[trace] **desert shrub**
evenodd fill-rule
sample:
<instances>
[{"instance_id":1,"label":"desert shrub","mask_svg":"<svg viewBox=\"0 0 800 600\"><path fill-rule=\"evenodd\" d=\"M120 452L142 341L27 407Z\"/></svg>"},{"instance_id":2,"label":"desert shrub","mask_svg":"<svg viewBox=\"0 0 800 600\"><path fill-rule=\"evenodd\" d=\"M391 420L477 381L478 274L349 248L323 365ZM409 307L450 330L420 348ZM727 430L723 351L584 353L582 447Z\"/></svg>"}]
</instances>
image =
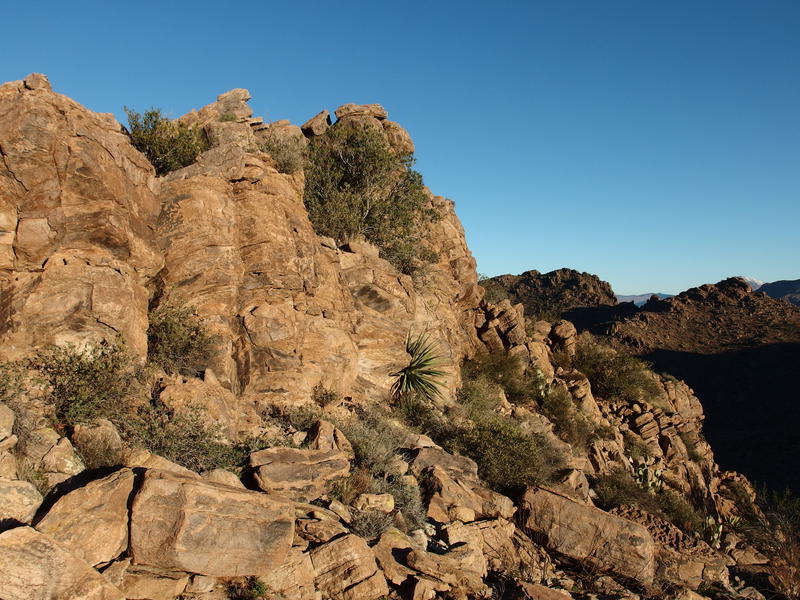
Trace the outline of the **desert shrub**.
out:
<instances>
[{"instance_id":1,"label":"desert shrub","mask_svg":"<svg viewBox=\"0 0 800 600\"><path fill-rule=\"evenodd\" d=\"M229 600L261 600L266 598L270 591L266 584L256 576L252 576L242 579L230 581L226 584L226 589Z\"/></svg>"},{"instance_id":2,"label":"desert shrub","mask_svg":"<svg viewBox=\"0 0 800 600\"><path fill-rule=\"evenodd\" d=\"M664 488L656 496L660 509L667 520L668 520L685 532L692 534L700 531L703 522L703 518L690 502L674 490Z\"/></svg>"},{"instance_id":3,"label":"desert shrub","mask_svg":"<svg viewBox=\"0 0 800 600\"><path fill-rule=\"evenodd\" d=\"M238 118L235 113L229 112L227 112L220 115L219 120L221 122L233 122L238 121Z\"/></svg>"},{"instance_id":4,"label":"desert shrub","mask_svg":"<svg viewBox=\"0 0 800 600\"><path fill-rule=\"evenodd\" d=\"M381 475L390 471L390 465L403 443L403 433L389 421L386 414L377 407L373 407L369 410L361 411L356 417L337 425L351 444L355 455L355 466L366 470L373 475Z\"/></svg>"},{"instance_id":5,"label":"desert shrub","mask_svg":"<svg viewBox=\"0 0 800 600\"><path fill-rule=\"evenodd\" d=\"M514 493L527 486L541 484L550 482L555 471L563 466L562 458L546 443L544 436L523 431L517 422L499 415L490 414L483 417L472 425L461 428L445 443L448 451L464 455L472 459L477 463L480 477L491 487L502 493Z\"/></svg>"},{"instance_id":6,"label":"desert shrub","mask_svg":"<svg viewBox=\"0 0 800 600\"><path fill-rule=\"evenodd\" d=\"M217 346L216 339L208 334L193 307L185 305L175 297L164 299L149 312L148 341L148 361L171 374L179 374L190 377L196 376L204 370Z\"/></svg>"},{"instance_id":7,"label":"desert shrub","mask_svg":"<svg viewBox=\"0 0 800 600\"><path fill-rule=\"evenodd\" d=\"M542 386L541 373L526 371L523 366L519 357L511 356L504 352L485 352L478 355L462 364L462 375L465 380L477 380L483 377L502 388L508 400L514 403L523 404L538 400L545 391Z\"/></svg>"},{"instance_id":8,"label":"desert shrub","mask_svg":"<svg viewBox=\"0 0 800 600\"><path fill-rule=\"evenodd\" d=\"M592 337L584 334L580 336L573 362L574 367L587 376L591 383L593 391L599 396L607 400L615 399L630 403L643 400L650 401L661 393L658 386L648 373L648 364L630 355L615 350L599 343Z\"/></svg>"},{"instance_id":9,"label":"desert shrub","mask_svg":"<svg viewBox=\"0 0 800 600\"><path fill-rule=\"evenodd\" d=\"M377 538L393 525L393 518L391 513L387 514L376 510L361 510L351 509L352 519L349 525L351 531L357 535L369 541Z\"/></svg>"},{"instance_id":10,"label":"desert shrub","mask_svg":"<svg viewBox=\"0 0 800 600\"><path fill-rule=\"evenodd\" d=\"M413 155L399 154L393 150L380 132L335 124L323 135L313 139L309 147L304 200L312 223L318 234L331 237L340 243L362 236L379 248L383 256L402 272L410 274L431 258L430 250L424 253L426 225L439 217L438 213L430 206L420 174L412 169Z\"/></svg>"},{"instance_id":11,"label":"desert shrub","mask_svg":"<svg viewBox=\"0 0 800 600\"><path fill-rule=\"evenodd\" d=\"M622 432L624 447L627 456L635 462L641 462L649 457L649 449L642 439L642 438L628 431Z\"/></svg>"},{"instance_id":12,"label":"desert shrub","mask_svg":"<svg viewBox=\"0 0 800 600\"><path fill-rule=\"evenodd\" d=\"M287 136L283 136L271 129L267 129L262 138L261 145L261 149L268 154L275 160L278 171L284 173L293 173L303 169L306 163L307 150L305 145L301 139Z\"/></svg>"},{"instance_id":13,"label":"desert shrub","mask_svg":"<svg viewBox=\"0 0 800 600\"><path fill-rule=\"evenodd\" d=\"M593 487L598 497L597 504L602 510L607 510L624 505L638 506L643 509L654 514L660 514L660 506L654 495L650 494L635 481L631 474L625 471L617 471L597 477Z\"/></svg>"},{"instance_id":14,"label":"desert shrub","mask_svg":"<svg viewBox=\"0 0 800 600\"><path fill-rule=\"evenodd\" d=\"M624 505L636 506L649 513L669 521L685 532L691 535L699 532L703 521L703 517L690 502L676 491L660 486L648 490L647 486L638 483L630 473L623 471L617 471L596 478L593 488L597 495L597 505L604 510L609 510L616 507Z\"/></svg>"},{"instance_id":15,"label":"desert shrub","mask_svg":"<svg viewBox=\"0 0 800 600\"><path fill-rule=\"evenodd\" d=\"M428 400L412 393L403 395L396 401L395 410L401 420L408 425L414 428L428 430L438 417L433 408Z\"/></svg>"},{"instance_id":16,"label":"desert shrub","mask_svg":"<svg viewBox=\"0 0 800 600\"><path fill-rule=\"evenodd\" d=\"M317 384L312 391L312 399L319 407L324 408L327 406L337 403L340 398L339 394L335 390L324 387L322 384Z\"/></svg>"},{"instance_id":17,"label":"desert shrub","mask_svg":"<svg viewBox=\"0 0 800 600\"><path fill-rule=\"evenodd\" d=\"M423 503L421 493L418 485L414 485L399 478L389 478L379 482L378 488L381 493L388 493L393 496L395 503L395 507L402 515L410 531L420 528L425 524L426 518L426 510Z\"/></svg>"},{"instance_id":18,"label":"desert shrub","mask_svg":"<svg viewBox=\"0 0 800 600\"><path fill-rule=\"evenodd\" d=\"M33 485L42 496L47 496L48 492L50 491L51 487L47 480L44 472L41 468L37 467L31 459L18 456L16 466L17 474L17 478Z\"/></svg>"},{"instance_id":19,"label":"desert shrub","mask_svg":"<svg viewBox=\"0 0 800 600\"><path fill-rule=\"evenodd\" d=\"M592 441L601 435L583 414L577 410L569 392L562 387L558 387L545 394L540 403L540 410L553 424L558 437L568 443L575 449L585 450Z\"/></svg>"},{"instance_id":20,"label":"desert shrub","mask_svg":"<svg viewBox=\"0 0 800 600\"><path fill-rule=\"evenodd\" d=\"M442 362L435 343L424 333L416 337L408 336L406 340L406 351L412 358L407 366L392 375L397 378L392 385L391 390L392 395L397 398L412 394L420 396L429 401L441 396L441 380L447 374L440 367Z\"/></svg>"},{"instance_id":21,"label":"desert shrub","mask_svg":"<svg viewBox=\"0 0 800 600\"><path fill-rule=\"evenodd\" d=\"M778 590L792 600L800 598L800 499L787 489L782 492L772 492L765 488L758 491L756 506L748 502L736 503L743 514L743 523L741 529L747 538L753 545L770 558L775 566L773 577Z\"/></svg>"},{"instance_id":22,"label":"desert shrub","mask_svg":"<svg viewBox=\"0 0 800 600\"><path fill-rule=\"evenodd\" d=\"M141 407L136 413L117 423L126 439L135 445L143 447L151 452L196 472L221 468L234 468L242 463L242 455L234 446L225 443L219 427L209 427L205 422L203 409L195 407L175 412L162 404Z\"/></svg>"},{"instance_id":23,"label":"desert shrub","mask_svg":"<svg viewBox=\"0 0 800 600\"><path fill-rule=\"evenodd\" d=\"M87 346L82 351L72 346L55 346L40 350L26 362L26 366L39 372L59 423L70 425L90 421L99 417L112 418L124 410L125 401L135 388L136 381L132 372L130 357L121 342L105 342Z\"/></svg>"},{"instance_id":24,"label":"desert shrub","mask_svg":"<svg viewBox=\"0 0 800 600\"><path fill-rule=\"evenodd\" d=\"M155 168L156 174L160 176L193 163L199 154L208 149L208 142L202 129L185 125L166 118L159 109L151 109L141 114L125 106L128 122L128 128L132 145L143 154Z\"/></svg>"}]
</instances>

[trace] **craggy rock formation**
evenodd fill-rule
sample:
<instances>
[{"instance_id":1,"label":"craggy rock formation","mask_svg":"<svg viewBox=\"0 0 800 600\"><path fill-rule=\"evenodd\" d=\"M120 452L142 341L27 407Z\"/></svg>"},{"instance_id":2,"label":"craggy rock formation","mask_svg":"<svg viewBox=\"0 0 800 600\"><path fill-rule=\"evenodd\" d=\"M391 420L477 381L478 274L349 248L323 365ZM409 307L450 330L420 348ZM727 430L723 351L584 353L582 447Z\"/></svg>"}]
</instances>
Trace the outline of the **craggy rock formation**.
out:
<instances>
[{"instance_id":1,"label":"craggy rock formation","mask_svg":"<svg viewBox=\"0 0 800 600\"><path fill-rule=\"evenodd\" d=\"M29 389L14 398L14 410L0 403L0 597L4 599L220 599L268 594L293 600L461 599L487 597L506 589L525 598L691 598L700 586L716 585L725 598L764 597L729 574L737 568L767 579L776 566L730 532L709 544L632 505L601 511L598 490L605 477L617 474L692 500L720 520L738 514L732 488L751 492L746 478L721 471L701 433L704 409L685 383L651 373L654 393L636 401L597 397L587 377L564 361L575 354L578 332L570 321L526 323L522 303L486 303L452 202L429 194L443 218L430 226L438 260L416 281L398 272L370 245L356 240L343 247L315 234L302 203L303 173L282 174L258 142L268 135L301 143L328 130L331 115L324 110L300 127L281 121L269 124L251 116L247 90L235 89L181 120L204 128L212 145L194 164L159 179L115 122L52 92L43 75L0 86L0 285L0 360L11 361L53 344L85 344L122 335L140 363L147 355L148 308L176 295L190 301L219 343L202 378L162 375L148 398L180 411L199 403L230 441L259 439L277 433L270 411L317 407L313 421L289 425L281 441L247 451L248 463L239 473L218 469L198 473L142 448L131 447L111 421L101 419L68 427L44 419L46 398ZM393 372L409 362L403 345L409 332L430 332L449 368L433 410L438 419L456 412L461 360L488 351L513 358L545 388L561 393L569 408L596 432L584 445L566 443L535 403L512 401L496 387L493 412L561 452L562 469L550 484L504 493L488 488L475 461L451 452L393 418L380 430L355 433L377 444L382 436L398 439L375 480L385 488L361 493L358 485L377 465L355 465L364 443L338 424L386 405ZM334 112L343 125L381 130L395 149L414 149L409 136L379 105L347 105ZM605 304L614 294L598 281L591 301ZM320 385L338 400L318 407L313 399ZM104 468L86 469L101 454Z\"/></svg>"},{"instance_id":2,"label":"craggy rock formation","mask_svg":"<svg viewBox=\"0 0 800 600\"><path fill-rule=\"evenodd\" d=\"M535 270L527 271L519 275L501 275L492 278L488 281L498 285L507 292L509 299L514 303L522 303L529 315L537 315L544 311L562 313L577 308L615 305L617 301L610 284L589 273L583 273L567 268L562 268L543 274Z\"/></svg>"},{"instance_id":3,"label":"craggy rock formation","mask_svg":"<svg viewBox=\"0 0 800 600\"><path fill-rule=\"evenodd\" d=\"M796 369L800 356L800 308L752 289L742 278L731 278L713 285L704 285L664 300L652 299L632 315L605 321L606 314L590 329L609 335L627 348L652 362L657 370L670 373L686 381L702 398L709 417L706 432L723 464L779 490L787 486L800 490L796 457L800 454L800 446L795 425L800 414L796 387L786 375Z\"/></svg>"}]
</instances>

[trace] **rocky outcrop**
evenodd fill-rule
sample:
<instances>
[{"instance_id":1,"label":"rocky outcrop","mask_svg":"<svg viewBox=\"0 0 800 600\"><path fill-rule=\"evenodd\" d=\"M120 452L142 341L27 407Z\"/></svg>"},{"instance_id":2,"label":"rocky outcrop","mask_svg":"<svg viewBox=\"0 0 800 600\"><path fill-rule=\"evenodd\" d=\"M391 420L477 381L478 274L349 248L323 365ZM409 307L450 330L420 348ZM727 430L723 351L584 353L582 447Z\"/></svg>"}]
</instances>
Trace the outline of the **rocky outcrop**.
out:
<instances>
[{"instance_id":1,"label":"rocky outcrop","mask_svg":"<svg viewBox=\"0 0 800 600\"><path fill-rule=\"evenodd\" d=\"M0 285L0 342L3 360L24 357L32 348L70 343L79 345L123 335L134 352L143 357L146 350L148 283L164 263L152 231L161 207L155 193L157 186L152 165L135 150L112 115L93 113L66 97L53 93L45 78L38 76L0 86Z\"/></svg>"},{"instance_id":2,"label":"rocky outcrop","mask_svg":"<svg viewBox=\"0 0 800 600\"><path fill-rule=\"evenodd\" d=\"M522 303L529 315L538 315L544 312L551 314L561 314L578 308L616 305L617 301L610 284L589 273L583 273L567 268L563 268L543 274L535 270L527 271L519 275L502 275L491 278L486 283L492 286L497 286L506 294L512 303Z\"/></svg>"},{"instance_id":3,"label":"rocky outcrop","mask_svg":"<svg viewBox=\"0 0 800 600\"><path fill-rule=\"evenodd\" d=\"M589 564L600 570L634 580L646 586L653 582L655 574L655 544L649 532L638 524L609 514L598 509L584 505L566 497L545 489L528 490L520 506L524 516L524 528L535 539L542 539L545 546L552 551Z\"/></svg>"},{"instance_id":4,"label":"rocky outcrop","mask_svg":"<svg viewBox=\"0 0 800 600\"><path fill-rule=\"evenodd\" d=\"M731 567L771 567L769 559L730 534L717 552L652 514L627 506L601 511L600 481L619 473L653 497L662 487L720 517L737 514L730 490L750 486L734 474L721 473L702 434L703 408L686 384L651 373L653 392L638 399L602 398L573 363L579 335L571 320L525 321L531 310L523 298L486 301L453 202L426 192L429 205L441 215L428 232L437 259L414 279L398 272L375 247L357 238L342 246L315 234L303 203L304 172L282 173L268 148L276 139L303 147L332 126L329 111L322 111L302 126L253 118L247 90L235 89L179 121L202 128L211 145L193 164L158 179L112 117L96 114L53 92L42 75L0 86L0 362L20 358L55 343L77 345L124 336L136 364L147 356L148 310L176 298L190 303L217 344L197 374L169 375L148 366L149 387L131 394L131 412L148 404L178 416L200 406L207 443L229 462L198 474L178 451L137 448L130 422L51 423L46 390L2 391L0 407L0 597L5 598L221 598L227 586L251 586L291 600L406 598L478 598L513 582L521 597L536 598L596 597L637 598L661 585L688 588L711 582L727 587ZM448 436L476 424L471 409L541 443L542 456L531 454L530 461L553 460L552 487L486 486L486 465L456 454ZM406 338L426 331L444 364L443 397L418 409L444 427L427 431L444 447L400 422L408 408L385 414L392 374L407 364ZM562 307L610 306L614 298L606 283L562 269L544 276L532 271L511 282L521 294L537 295ZM508 358L532 386L528 398L515 397L484 377L482 406L464 407L456 401L462 359L486 351ZM340 125L378 131L397 152L413 152L413 141L380 105L347 104L334 111ZM584 441L571 439L562 417L586 427ZM560 399L562 415L544 406L548 392Z\"/></svg>"},{"instance_id":5,"label":"rocky outcrop","mask_svg":"<svg viewBox=\"0 0 800 600\"><path fill-rule=\"evenodd\" d=\"M133 563L214 576L256 575L283 561L291 545L293 533L293 506L279 496L261 494L219 484L177 476L157 471L148 471L131 507L130 546Z\"/></svg>"},{"instance_id":6,"label":"rocky outcrop","mask_svg":"<svg viewBox=\"0 0 800 600\"><path fill-rule=\"evenodd\" d=\"M67 598L77 600L125 600L126 596L86 563L50 537L27 527L19 527L0 534L0 596L6 600L45 600L55 598Z\"/></svg>"}]
</instances>

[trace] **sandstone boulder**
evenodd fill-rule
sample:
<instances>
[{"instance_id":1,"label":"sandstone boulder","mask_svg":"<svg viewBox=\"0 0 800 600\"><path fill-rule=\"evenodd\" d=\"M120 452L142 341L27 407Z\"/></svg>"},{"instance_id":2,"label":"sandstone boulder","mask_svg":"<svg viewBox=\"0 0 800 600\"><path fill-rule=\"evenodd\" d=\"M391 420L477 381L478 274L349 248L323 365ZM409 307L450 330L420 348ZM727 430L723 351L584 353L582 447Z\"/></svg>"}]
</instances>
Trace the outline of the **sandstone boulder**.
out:
<instances>
[{"instance_id":1,"label":"sandstone boulder","mask_svg":"<svg viewBox=\"0 0 800 600\"><path fill-rule=\"evenodd\" d=\"M290 502L276 495L267 495L159 471L150 470L145 473L142 485L134 499L131 515L130 548L134 563L213 576L236 576L261 574L282 563L291 545L294 532L294 507Z\"/></svg>"},{"instance_id":2,"label":"sandstone boulder","mask_svg":"<svg viewBox=\"0 0 800 600\"><path fill-rule=\"evenodd\" d=\"M125 600L125 595L85 562L75 556L51 537L27 527L19 527L0 534L0 597L4 600Z\"/></svg>"},{"instance_id":3,"label":"sandstone boulder","mask_svg":"<svg viewBox=\"0 0 800 600\"><path fill-rule=\"evenodd\" d=\"M43 500L42 496L34 486L26 481L0 479L0 524L4 521L15 521L21 523L30 523Z\"/></svg>"},{"instance_id":4,"label":"sandstone boulder","mask_svg":"<svg viewBox=\"0 0 800 600\"><path fill-rule=\"evenodd\" d=\"M302 132L309 138L322 135L327 131L331 124L330 114L328 110L323 110L303 124L301 127Z\"/></svg>"},{"instance_id":5,"label":"sandstone boulder","mask_svg":"<svg viewBox=\"0 0 800 600\"><path fill-rule=\"evenodd\" d=\"M287 600L315 600L317 596L315 586L315 574L313 565L309 554L296 548L291 548L282 564L272 568L266 573L260 577L267 587L278 596Z\"/></svg>"},{"instance_id":6,"label":"sandstone boulder","mask_svg":"<svg viewBox=\"0 0 800 600\"><path fill-rule=\"evenodd\" d=\"M528 489L521 502L524 528L536 539L542 539L549 550L592 565L597 569L634 580L644 585L650 585L654 579L656 546L649 532L640 525L590 506L575 501L567 497L542 488Z\"/></svg>"},{"instance_id":7,"label":"sandstone boulder","mask_svg":"<svg viewBox=\"0 0 800 600\"><path fill-rule=\"evenodd\" d=\"M134 472L129 469L123 469L104 478L93 481L59 498L37 525L36 529L51 536L66 547L70 548L75 555L91 565L111 561L128 548L128 502L134 486Z\"/></svg>"},{"instance_id":8,"label":"sandstone boulder","mask_svg":"<svg viewBox=\"0 0 800 600\"><path fill-rule=\"evenodd\" d=\"M316 450L276 447L252 453L250 457L250 464L255 470L255 478L260 488L265 491L284 493L295 499L309 501L318 498L325 493L333 481L349 474L350 464L345 454L335 450Z\"/></svg>"},{"instance_id":9,"label":"sandstone boulder","mask_svg":"<svg viewBox=\"0 0 800 600\"><path fill-rule=\"evenodd\" d=\"M315 585L324 597L334 600L373 600L389 594L385 577L376 565L374 554L363 539L353 535L346 535L314 548L310 553L311 560L315 573Z\"/></svg>"}]
</instances>

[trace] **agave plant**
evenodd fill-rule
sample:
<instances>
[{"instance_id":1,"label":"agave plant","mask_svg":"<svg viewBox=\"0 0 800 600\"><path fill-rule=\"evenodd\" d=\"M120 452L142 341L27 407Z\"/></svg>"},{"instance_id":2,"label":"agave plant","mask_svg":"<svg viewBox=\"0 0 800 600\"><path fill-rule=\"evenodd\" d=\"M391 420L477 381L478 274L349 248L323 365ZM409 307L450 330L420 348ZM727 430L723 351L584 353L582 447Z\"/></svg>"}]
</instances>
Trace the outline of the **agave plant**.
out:
<instances>
[{"instance_id":1,"label":"agave plant","mask_svg":"<svg viewBox=\"0 0 800 600\"><path fill-rule=\"evenodd\" d=\"M441 379L446 373L438 368L441 364L441 360L434 342L425 334L421 334L413 339L409 333L406 342L406 351L411 357L410 363L403 369L390 375L397 377L390 391L395 398L400 398L409 394L416 393L428 400L441 396Z\"/></svg>"}]
</instances>

